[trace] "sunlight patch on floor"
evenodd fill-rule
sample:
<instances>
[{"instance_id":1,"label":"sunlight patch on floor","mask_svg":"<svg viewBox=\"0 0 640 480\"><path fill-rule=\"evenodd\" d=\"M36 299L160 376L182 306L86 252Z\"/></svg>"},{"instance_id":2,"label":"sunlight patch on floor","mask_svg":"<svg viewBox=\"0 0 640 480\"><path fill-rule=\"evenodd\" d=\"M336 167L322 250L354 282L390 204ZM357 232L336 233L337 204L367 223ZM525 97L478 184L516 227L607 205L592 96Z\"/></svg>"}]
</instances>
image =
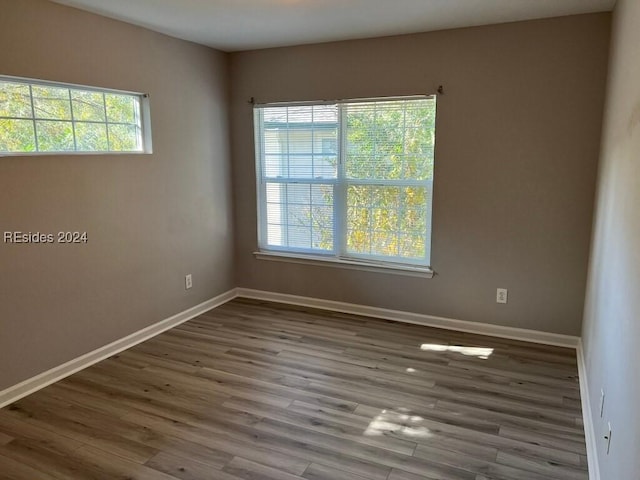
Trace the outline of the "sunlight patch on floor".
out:
<instances>
[{"instance_id":1,"label":"sunlight patch on floor","mask_svg":"<svg viewBox=\"0 0 640 480\"><path fill-rule=\"evenodd\" d=\"M447 352L452 352L459 353L466 356L474 356L483 359L489 358L494 350L493 348L479 347L473 347L454 345L428 344L424 343L419 348L424 351Z\"/></svg>"},{"instance_id":2,"label":"sunlight patch on floor","mask_svg":"<svg viewBox=\"0 0 640 480\"><path fill-rule=\"evenodd\" d=\"M429 429L420 425L424 419L416 415L410 415L407 410L402 408L397 411L385 409L371 421L364 433L365 436L379 436L388 433L392 433L404 435L410 437L419 437L423 438L432 436Z\"/></svg>"}]
</instances>

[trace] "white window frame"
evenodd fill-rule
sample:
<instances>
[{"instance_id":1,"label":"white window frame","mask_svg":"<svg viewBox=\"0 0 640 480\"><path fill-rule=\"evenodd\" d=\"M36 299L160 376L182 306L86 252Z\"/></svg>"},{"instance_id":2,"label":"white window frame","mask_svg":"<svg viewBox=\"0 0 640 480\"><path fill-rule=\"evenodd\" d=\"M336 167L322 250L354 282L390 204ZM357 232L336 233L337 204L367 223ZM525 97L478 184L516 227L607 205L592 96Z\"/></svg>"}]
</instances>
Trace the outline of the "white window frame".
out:
<instances>
[{"instance_id":1,"label":"white window frame","mask_svg":"<svg viewBox=\"0 0 640 480\"><path fill-rule=\"evenodd\" d=\"M436 99L436 95L420 95L414 96L354 99L335 101L285 102L263 104L254 104L254 137L255 142L258 231L258 250L253 254L259 259L373 271L431 278L434 274L431 264L433 177L426 180L370 180L348 179L344 173L345 163L342 158L346 145L346 121L342 121L343 109L338 108L338 139L337 143L338 169L337 178L308 179L280 178L266 177L263 167L264 150L263 119L263 109L271 107L283 107L350 104L360 102L367 102L420 99ZM346 256L346 194L348 186L356 184L361 185L405 186L419 186L427 189L428 198L426 215L427 227L425 233L425 262L420 259L406 259L401 262L395 261L393 257L368 255L361 255L350 253ZM341 217L334 217L333 250L326 253L318 250L292 247L281 247L268 244L266 223L267 213L266 186L268 184L310 184L333 185L334 212L342 212Z\"/></svg>"},{"instance_id":2,"label":"white window frame","mask_svg":"<svg viewBox=\"0 0 640 480\"><path fill-rule=\"evenodd\" d=\"M138 117L138 122L140 130L141 150L116 150L77 150L75 139L75 126L74 130L74 150L39 151L23 152L0 152L0 157L29 156L62 155L96 155L149 154L153 153L152 143L150 106L149 95L144 93L75 84L22 77L0 75L0 81L23 84L29 86L30 94L33 86L52 87L96 93L125 95L137 98L139 106ZM109 122L107 118L103 121L94 121L76 120L73 116L73 110L71 120L43 119L36 119L33 110L33 97L31 97L32 117L0 117L0 119L33 120L34 124L34 135L37 142L37 130L34 123L38 120L68 122L74 123L113 124L121 124L117 122Z\"/></svg>"}]
</instances>

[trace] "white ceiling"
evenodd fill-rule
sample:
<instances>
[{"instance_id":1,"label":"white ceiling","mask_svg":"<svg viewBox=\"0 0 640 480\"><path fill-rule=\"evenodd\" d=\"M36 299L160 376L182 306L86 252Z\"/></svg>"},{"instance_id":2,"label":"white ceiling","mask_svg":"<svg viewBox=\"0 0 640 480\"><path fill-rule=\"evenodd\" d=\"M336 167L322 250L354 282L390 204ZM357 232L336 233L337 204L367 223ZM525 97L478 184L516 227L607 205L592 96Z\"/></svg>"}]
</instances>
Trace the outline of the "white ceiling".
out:
<instances>
[{"instance_id":1,"label":"white ceiling","mask_svg":"<svg viewBox=\"0 0 640 480\"><path fill-rule=\"evenodd\" d=\"M233 51L420 32L611 10L617 0L53 0L59 3L68 5L149 28L170 35L226 51Z\"/></svg>"}]
</instances>

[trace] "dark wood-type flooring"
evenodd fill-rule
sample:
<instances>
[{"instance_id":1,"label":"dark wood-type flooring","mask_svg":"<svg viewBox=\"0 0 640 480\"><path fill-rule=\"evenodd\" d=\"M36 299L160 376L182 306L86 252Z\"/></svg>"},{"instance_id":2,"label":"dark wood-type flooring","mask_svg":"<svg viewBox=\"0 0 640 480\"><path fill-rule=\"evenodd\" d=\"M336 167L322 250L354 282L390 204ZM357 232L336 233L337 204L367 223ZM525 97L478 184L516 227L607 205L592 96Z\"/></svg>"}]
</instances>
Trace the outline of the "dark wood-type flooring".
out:
<instances>
[{"instance_id":1,"label":"dark wood-type flooring","mask_svg":"<svg viewBox=\"0 0 640 480\"><path fill-rule=\"evenodd\" d=\"M337 313L237 299L69 377L0 410L0 478L28 480L72 479L361 480L583 480L588 479L575 354L574 350L480 336Z\"/></svg>"}]
</instances>

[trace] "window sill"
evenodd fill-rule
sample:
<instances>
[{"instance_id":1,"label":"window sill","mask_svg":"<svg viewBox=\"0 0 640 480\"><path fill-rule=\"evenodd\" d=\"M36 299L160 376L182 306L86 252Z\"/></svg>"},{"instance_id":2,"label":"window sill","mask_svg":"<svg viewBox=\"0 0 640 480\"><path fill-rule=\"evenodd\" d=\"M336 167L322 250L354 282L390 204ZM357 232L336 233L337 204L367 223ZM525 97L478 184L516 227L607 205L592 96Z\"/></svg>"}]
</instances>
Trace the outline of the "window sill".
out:
<instances>
[{"instance_id":1,"label":"window sill","mask_svg":"<svg viewBox=\"0 0 640 480\"><path fill-rule=\"evenodd\" d=\"M259 251L254 253L255 258L261 260L274 261L341 268L381 273L392 274L426 278L432 278L434 275L434 271L428 267L424 267L408 265L384 264L371 263L334 258L330 258L319 256L275 252Z\"/></svg>"}]
</instances>

